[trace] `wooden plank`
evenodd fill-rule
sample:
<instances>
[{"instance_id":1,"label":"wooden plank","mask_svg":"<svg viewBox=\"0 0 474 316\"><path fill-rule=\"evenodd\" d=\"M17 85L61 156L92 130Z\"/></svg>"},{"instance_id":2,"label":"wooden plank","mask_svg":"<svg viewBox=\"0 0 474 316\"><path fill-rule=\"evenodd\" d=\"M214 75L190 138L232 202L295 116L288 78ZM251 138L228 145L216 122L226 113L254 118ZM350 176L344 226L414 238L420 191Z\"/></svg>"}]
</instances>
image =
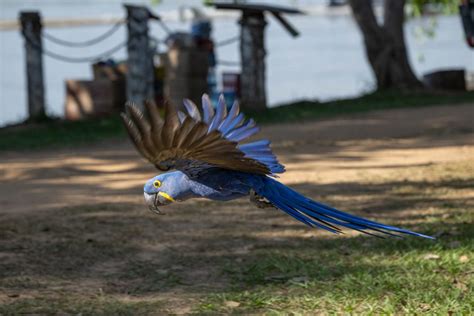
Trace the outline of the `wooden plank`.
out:
<instances>
[{"instance_id":1,"label":"wooden plank","mask_svg":"<svg viewBox=\"0 0 474 316\"><path fill-rule=\"evenodd\" d=\"M303 14L303 12L295 8L280 6L263 4L253 3L240 3L218 2L213 2L212 5L219 9L237 10L248 11L256 11L261 12L265 11L278 13L295 14Z\"/></svg>"},{"instance_id":2,"label":"wooden plank","mask_svg":"<svg viewBox=\"0 0 474 316\"><path fill-rule=\"evenodd\" d=\"M282 25L293 37L295 37L299 36L299 32L290 24L288 20L287 20L280 14L275 12L271 12L273 15Z\"/></svg>"}]
</instances>

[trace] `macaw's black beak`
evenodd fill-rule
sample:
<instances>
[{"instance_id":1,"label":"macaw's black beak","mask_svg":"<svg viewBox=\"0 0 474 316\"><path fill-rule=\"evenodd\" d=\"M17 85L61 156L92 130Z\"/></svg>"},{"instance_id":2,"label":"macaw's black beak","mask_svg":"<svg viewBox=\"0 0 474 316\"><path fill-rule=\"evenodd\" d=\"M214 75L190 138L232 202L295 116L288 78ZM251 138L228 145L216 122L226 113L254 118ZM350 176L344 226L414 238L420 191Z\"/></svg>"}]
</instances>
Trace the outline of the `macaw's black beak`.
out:
<instances>
[{"instance_id":1,"label":"macaw's black beak","mask_svg":"<svg viewBox=\"0 0 474 316\"><path fill-rule=\"evenodd\" d=\"M175 201L171 196L164 192L160 192L153 194L149 194L145 192L144 191L144 195L145 201L148 206L149 210L157 214L163 214L158 207L159 206L170 204L170 203Z\"/></svg>"},{"instance_id":2,"label":"macaw's black beak","mask_svg":"<svg viewBox=\"0 0 474 316\"><path fill-rule=\"evenodd\" d=\"M151 211L157 214L161 214L161 212L158 207L159 204L157 200L158 195L156 194L149 194L145 192L144 195L145 201L150 211Z\"/></svg>"}]
</instances>

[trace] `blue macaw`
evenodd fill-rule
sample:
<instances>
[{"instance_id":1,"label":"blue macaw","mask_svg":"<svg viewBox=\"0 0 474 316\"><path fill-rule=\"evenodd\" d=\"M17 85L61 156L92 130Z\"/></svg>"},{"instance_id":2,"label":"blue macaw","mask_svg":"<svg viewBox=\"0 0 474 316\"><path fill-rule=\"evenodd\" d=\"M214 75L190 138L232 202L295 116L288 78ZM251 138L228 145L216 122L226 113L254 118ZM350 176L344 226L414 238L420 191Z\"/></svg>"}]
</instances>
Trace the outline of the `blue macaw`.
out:
<instances>
[{"instance_id":1,"label":"blue macaw","mask_svg":"<svg viewBox=\"0 0 474 316\"><path fill-rule=\"evenodd\" d=\"M333 233L342 233L340 226L380 237L383 234L399 236L398 233L428 238L432 237L400 228L383 224L345 213L334 208L308 198L293 190L275 179L276 175L285 171L284 165L280 164L270 148L270 141L263 139L243 144L242 142L258 132L259 128L252 119L246 120L243 114L239 112L239 104L235 102L228 112L224 99L221 95L215 111L208 96L202 95L202 115L193 101L184 100L185 113L177 110L169 104L165 104L165 112L163 120L156 106L148 101L145 104L148 115L144 115L135 105L127 103L126 112L121 115L130 136L138 151L161 171L176 170L163 173L148 180L144 186L145 201L153 212L160 213L159 206L198 197L221 201L227 201L247 196L259 207L273 207L281 210L301 222L311 227L318 227Z\"/></svg>"}]
</instances>

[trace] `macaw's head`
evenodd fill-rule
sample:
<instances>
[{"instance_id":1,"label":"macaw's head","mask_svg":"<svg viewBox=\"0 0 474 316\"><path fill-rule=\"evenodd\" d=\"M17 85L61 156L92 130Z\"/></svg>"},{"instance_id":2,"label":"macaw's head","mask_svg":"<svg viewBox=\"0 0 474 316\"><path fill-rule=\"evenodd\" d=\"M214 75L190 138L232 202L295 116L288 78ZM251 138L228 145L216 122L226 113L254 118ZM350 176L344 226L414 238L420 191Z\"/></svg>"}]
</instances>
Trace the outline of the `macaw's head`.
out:
<instances>
[{"instance_id":1,"label":"macaw's head","mask_svg":"<svg viewBox=\"0 0 474 316\"><path fill-rule=\"evenodd\" d=\"M180 185L175 181L177 180L172 171L171 173L167 173L161 174L147 181L143 189L143 194L145 197L145 201L151 211L161 215L161 212L158 206L165 205L175 202L175 199L177 195L177 185Z\"/></svg>"},{"instance_id":2,"label":"macaw's head","mask_svg":"<svg viewBox=\"0 0 474 316\"><path fill-rule=\"evenodd\" d=\"M143 190L143 194L145 197L145 201L149 209L157 214L161 213L158 206L167 205L173 202L185 200L193 196L189 179L182 171L174 171L161 174L147 181Z\"/></svg>"}]
</instances>

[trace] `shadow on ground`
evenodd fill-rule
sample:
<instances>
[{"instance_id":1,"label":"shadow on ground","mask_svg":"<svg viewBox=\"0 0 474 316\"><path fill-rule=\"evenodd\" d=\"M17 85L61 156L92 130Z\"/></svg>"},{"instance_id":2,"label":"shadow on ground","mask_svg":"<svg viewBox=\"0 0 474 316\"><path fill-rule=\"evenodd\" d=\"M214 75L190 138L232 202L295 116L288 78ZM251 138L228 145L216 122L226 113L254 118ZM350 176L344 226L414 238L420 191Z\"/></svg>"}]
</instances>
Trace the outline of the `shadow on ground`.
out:
<instances>
[{"instance_id":1,"label":"shadow on ground","mask_svg":"<svg viewBox=\"0 0 474 316\"><path fill-rule=\"evenodd\" d=\"M307 227L277 210L256 208L245 199L222 203L199 200L180 203L166 207L167 216L158 216L147 211L142 200L142 184L155 170L140 160L130 145L113 144L108 147L79 148L74 150L34 153L30 156L11 154L3 156L0 189L0 286L0 314L33 313L135 314L171 313L206 312L227 312L218 307L232 299L253 300L242 312L251 313L271 304L273 293L286 298L297 285L297 295L309 295L317 289L362 300L377 296L376 306L402 282L417 281L410 273L420 267L426 270L419 284L411 285L412 293L430 293L434 275L447 280L440 292L450 289L453 277L458 282L471 271L456 260L463 251L472 251L474 202L472 192L474 185L472 157L472 133L452 127L445 133L438 129L422 137L391 139L389 134L373 139L314 140L302 126L291 136L280 130L266 130L267 136L275 134L275 150L290 169L281 179L303 194L348 212L438 237L436 241L412 238L381 240L350 232L338 236ZM422 260L427 254L445 252L447 257L439 261ZM449 301L461 301L467 290L450 291ZM275 292L265 294L265 304L257 294L268 289ZM328 130L337 128L343 123L335 121ZM440 128L444 130L450 121L445 120ZM387 124L378 122L377 130ZM421 301L416 296L411 302Z\"/></svg>"},{"instance_id":2,"label":"shadow on ground","mask_svg":"<svg viewBox=\"0 0 474 316\"><path fill-rule=\"evenodd\" d=\"M424 195L422 191L446 188L453 190L472 187L474 178L462 181L450 180L435 183L419 182L388 182L381 185L364 185L357 183L346 183L339 187L304 183L293 187L305 193L322 192L323 196L335 194L342 209L350 209L357 214L390 223L403 222L405 227L440 237L437 242L412 238L379 240L354 233L339 237L308 228L276 210L255 209L245 201L222 203L199 201L170 207L168 215L157 216L134 204L103 204L66 208L24 216L4 215L0 218L0 251L2 258L0 265L0 285L5 291L22 295L31 291L49 290L56 287L74 291L102 291L106 293L137 295L172 293L177 289L186 292L218 291L226 288L236 271L241 271L240 277L249 284L256 285L290 279L296 276L293 271L287 275L280 271L278 276L272 277L273 270L261 271L251 280L245 280L245 269L257 262L279 257L290 261L289 254L300 253L296 258L313 264L312 271L320 271L312 276L322 282L326 278L334 279L366 269L379 273L391 268L364 262L328 267L318 263L318 258L323 258L339 249L342 256L349 256L354 253L386 255L417 249L428 251L437 245L442 247L448 244L453 231L464 239L474 238L474 231L469 223L453 222L449 220L465 213L467 208L473 209L468 198L448 202ZM450 210L449 214L442 212L423 213L407 212L407 208L418 210L426 207ZM424 189L398 195L391 191L401 185ZM361 195L369 195L368 201L351 208L351 198ZM271 250L272 254L262 253L262 250ZM374 210L367 213L361 209ZM388 249L385 243L391 243Z\"/></svg>"}]
</instances>

